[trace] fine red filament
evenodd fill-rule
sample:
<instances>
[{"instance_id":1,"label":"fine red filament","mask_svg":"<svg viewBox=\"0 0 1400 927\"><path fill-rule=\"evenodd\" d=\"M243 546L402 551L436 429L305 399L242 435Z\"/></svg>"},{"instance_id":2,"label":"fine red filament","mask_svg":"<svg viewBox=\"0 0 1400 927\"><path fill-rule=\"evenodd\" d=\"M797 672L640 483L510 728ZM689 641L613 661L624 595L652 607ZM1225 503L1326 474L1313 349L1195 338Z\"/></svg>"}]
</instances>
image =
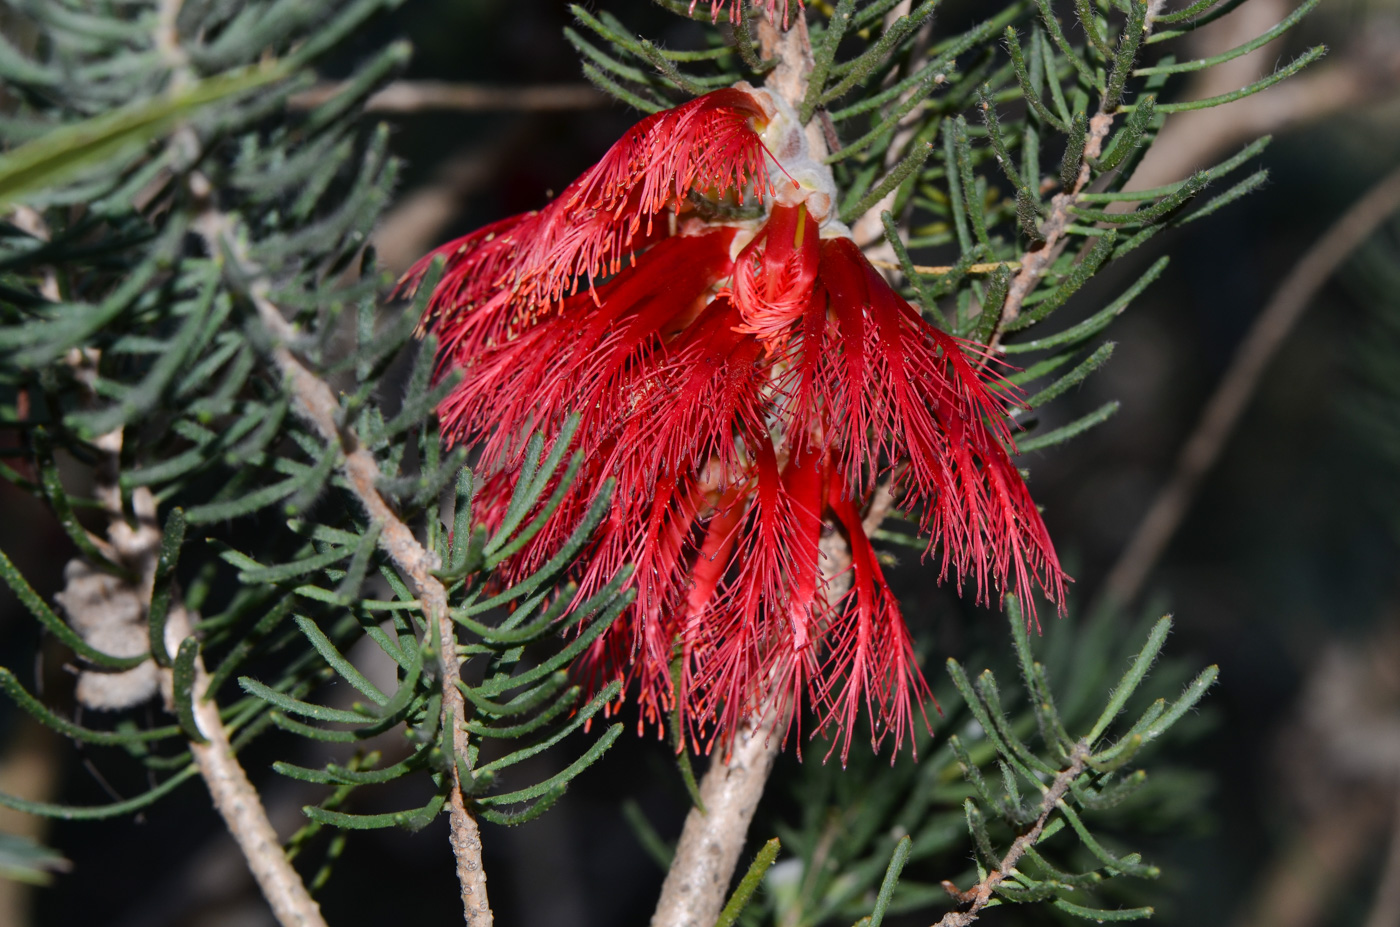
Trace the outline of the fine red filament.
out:
<instances>
[{"instance_id":1,"label":"fine red filament","mask_svg":"<svg viewBox=\"0 0 1400 927\"><path fill-rule=\"evenodd\" d=\"M700 220L694 197L754 197L769 192L759 123L765 110L748 92L729 88L647 118L632 129L592 168L540 211L503 220L430 253L405 279L415 283L439 254L447 261L422 322L438 338L439 374L458 369L463 378L438 409L447 441L478 448L483 484L476 504L490 527L502 519L529 435L554 436L572 412L582 419L572 441L586 463L543 530L503 565L505 582L524 577L546 562L578 523L608 477L617 481L611 508L575 568L580 602L631 563L635 602L591 648L580 672L595 686L620 674L632 684L644 721L660 724L677 707L687 739L707 748L759 711L779 712L800 727L804 701L845 758L862 708L875 747L890 733L898 749L931 696L915 659L911 638L861 518L877 484L888 480L902 507L917 514L942 578L969 585L980 603L1015 590L1033 613L1035 591L1062 607L1066 580L1043 522L1011 457L1015 449L1006 409L1020 398L984 348L938 330L888 284L847 237L827 237L804 205L774 205L757 225ZM821 537L835 530L850 552L848 593L836 597L822 568Z\"/></svg>"}]
</instances>

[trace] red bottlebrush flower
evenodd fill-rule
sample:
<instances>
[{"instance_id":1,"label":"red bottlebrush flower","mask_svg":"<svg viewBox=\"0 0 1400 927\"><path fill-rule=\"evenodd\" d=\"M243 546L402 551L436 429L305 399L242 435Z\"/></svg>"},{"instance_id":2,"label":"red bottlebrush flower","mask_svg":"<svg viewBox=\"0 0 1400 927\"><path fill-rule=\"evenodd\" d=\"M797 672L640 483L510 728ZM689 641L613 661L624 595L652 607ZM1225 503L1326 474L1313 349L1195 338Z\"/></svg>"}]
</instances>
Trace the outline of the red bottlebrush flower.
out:
<instances>
[{"instance_id":1,"label":"red bottlebrush flower","mask_svg":"<svg viewBox=\"0 0 1400 927\"><path fill-rule=\"evenodd\" d=\"M818 713L819 726L837 730L844 758L862 705L870 716L872 745L891 731L898 746L930 692L915 662L911 639L862 523L861 509L882 479L920 516L944 576L971 582L984 603L996 589L1016 589L1029 606L1034 586L1062 605L1064 576L1032 499L1007 451L1014 448L1005 412L1016 391L991 373L986 351L934 328L875 271L831 213L834 191L829 171L810 157L790 106L742 83L646 118L548 207L491 225L430 254L405 278L416 282L436 254L448 259L422 324L439 337L439 373L460 369L464 378L438 409L449 442L479 446L485 481L478 504L490 521L502 517L529 433L557 433L571 412L581 417L573 442L588 463L547 526L505 564L507 578L529 574L547 559L593 501L605 476L617 479L612 508L578 567L579 596L589 595L629 562L637 598L588 655L595 678L621 673L635 683L645 719L655 721L678 705L689 735L706 745L755 711L781 711L793 720L804 697ZM822 574L820 544L824 529L844 533L851 552L849 593L837 598ZM762 219L724 219L718 203L764 202Z\"/></svg>"}]
</instances>

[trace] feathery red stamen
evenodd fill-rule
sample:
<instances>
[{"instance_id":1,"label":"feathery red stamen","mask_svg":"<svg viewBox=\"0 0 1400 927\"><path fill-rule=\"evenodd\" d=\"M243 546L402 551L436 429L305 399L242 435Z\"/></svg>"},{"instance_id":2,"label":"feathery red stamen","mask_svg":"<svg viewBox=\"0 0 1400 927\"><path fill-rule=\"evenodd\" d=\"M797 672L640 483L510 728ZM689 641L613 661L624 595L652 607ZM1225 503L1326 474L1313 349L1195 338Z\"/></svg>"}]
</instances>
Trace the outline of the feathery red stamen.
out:
<instances>
[{"instance_id":1,"label":"feathery red stamen","mask_svg":"<svg viewBox=\"0 0 1400 927\"><path fill-rule=\"evenodd\" d=\"M504 220L435 251L405 278L416 282L439 253L447 263L422 324L439 338L439 371L461 370L463 379L438 409L446 440L480 448L481 506L489 525L502 519L528 434L556 434L571 412L581 419L572 443L587 463L544 528L503 565L505 581L527 575L547 560L594 500L605 476L617 480L611 510L576 567L580 598L599 590L626 563L636 600L589 652L583 672L598 681L620 672L635 684L644 723L657 723L678 706L687 738L700 745L725 737L753 712L773 710L797 725L804 698L847 753L859 711L868 712L872 744L909 738L930 694L916 663L909 634L861 521L861 507L882 479L916 512L946 575L974 584L978 601L990 601L993 589L1015 589L1033 612L1033 587L1062 604L1064 579L1047 532L1007 449L1013 448L1005 407L1015 396L983 349L934 328L893 289L802 189L772 201L764 149L758 130L777 108L762 92L737 86L644 119L552 203L535 213ZM691 207L695 196L765 199L767 216L757 224L700 218ZM849 592L836 601L823 573L822 532L839 530L850 546Z\"/></svg>"},{"instance_id":2,"label":"feathery red stamen","mask_svg":"<svg viewBox=\"0 0 1400 927\"><path fill-rule=\"evenodd\" d=\"M760 10L771 20L775 20L775 14L780 2L783 6L782 27L785 31L789 26L789 8L787 0L752 0L751 7ZM728 17L732 23L742 14L743 0L710 0L712 21L717 21L722 10L728 10ZM689 11L692 15L700 0L691 0ZM804 9L803 0L797 0L797 7L799 11Z\"/></svg>"}]
</instances>

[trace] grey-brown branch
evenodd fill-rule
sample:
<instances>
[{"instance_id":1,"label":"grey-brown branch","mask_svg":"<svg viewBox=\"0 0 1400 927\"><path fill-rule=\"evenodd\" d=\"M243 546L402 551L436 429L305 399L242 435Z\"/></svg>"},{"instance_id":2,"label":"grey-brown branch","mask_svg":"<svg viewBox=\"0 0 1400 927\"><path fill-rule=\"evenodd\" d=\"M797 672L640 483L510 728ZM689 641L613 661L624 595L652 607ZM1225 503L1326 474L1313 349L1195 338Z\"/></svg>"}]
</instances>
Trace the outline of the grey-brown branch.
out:
<instances>
[{"instance_id":1,"label":"grey-brown branch","mask_svg":"<svg viewBox=\"0 0 1400 927\"><path fill-rule=\"evenodd\" d=\"M776 713L770 711L765 717L744 727L737 735L728 758L717 756L700 784L700 794L705 810L692 806L651 923L653 927L711 927L718 917L747 836L747 831L780 748L782 734Z\"/></svg>"},{"instance_id":2,"label":"grey-brown branch","mask_svg":"<svg viewBox=\"0 0 1400 927\"><path fill-rule=\"evenodd\" d=\"M1015 874L1015 868L1020 859L1039 839L1050 817L1074 781L1083 773L1089 753L1088 743L1080 741L1072 751L1069 766L1058 774L1044 793L1039 814L1033 826L1015 839L995 870L989 873L978 883L966 891L959 891L954 884L946 880L941 884L958 904L971 904L967 910L947 912L933 927L966 927L977 919L980 912L991 899L995 888L1009 877Z\"/></svg>"},{"instance_id":3,"label":"grey-brown branch","mask_svg":"<svg viewBox=\"0 0 1400 927\"><path fill-rule=\"evenodd\" d=\"M209 676L199 655L195 657L192 698L195 722L206 742L189 741L192 758L210 793L214 805L243 856L272 912L282 927L327 927L317 904L287 858L259 796L236 757L216 701L208 697ZM95 438L93 443L104 455L97 473L96 492L107 518L107 539L102 548L116 561L131 569L135 581L121 592L134 598L143 614L150 606L163 534L157 525L157 504L148 487L138 487L130 494L135 523L128 522L116 480L123 439L121 428ZM171 598L163 643L171 658L192 632L190 617L178 595ZM169 666L157 670L157 681L169 709L174 703L174 672ZM85 625L104 616L83 616L71 614L82 597L69 597L63 602L71 620ZM95 370L95 352L81 359ZM85 600L100 610L109 600Z\"/></svg>"},{"instance_id":4,"label":"grey-brown branch","mask_svg":"<svg viewBox=\"0 0 1400 927\"><path fill-rule=\"evenodd\" d=\"M405 577L419 601L426 621L439 637L443 724L451 733L454 756L467 756L467 733L462 724L466 702L459 688L460 662L456 649L455 628L448 609L446 590L432 572L440 566L437 556L427 551L376 488L382 474L372 454L349 432L336 427L337 401L331 387L298 359L289 347L295 334L280 310L267 296L271 286L243 252L231 218L209 207L194 225L208 243L211 251L237 267L230 279L242 281L241 287L273 341L272 359L291 387L296 413L329 445L341 449L339 470L371 521L381 529L379 545ZM494 918L488 901L479 829L463 798L457 762L452 762L449 802L450 840L454 853L467 927L491 927Z\"/></svg>"}]
</instances>

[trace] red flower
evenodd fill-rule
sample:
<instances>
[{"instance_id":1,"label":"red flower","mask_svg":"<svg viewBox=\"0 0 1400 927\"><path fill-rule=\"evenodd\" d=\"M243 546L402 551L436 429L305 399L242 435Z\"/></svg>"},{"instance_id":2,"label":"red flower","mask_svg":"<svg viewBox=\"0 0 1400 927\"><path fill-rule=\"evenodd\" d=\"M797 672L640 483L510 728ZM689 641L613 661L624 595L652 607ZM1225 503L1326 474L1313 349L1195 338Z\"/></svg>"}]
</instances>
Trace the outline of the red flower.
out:
<instances>
[{"instance_id":1,"label":"red flower","mask_svg":"<svg viewBox=\"0 0 1400 927\"><path fill-rule=\"evenodd\" d=\"M743 83L644 119L559 197L538 212L503 220L429 254L407 277L416 281L437 253L448 261L423 322L439 339L439 372L460 369L464 378L438 409L448 441L481 447L481 507L500 520L529 434L557 432L571 411L581 417L573 445L586 454L586 470L542 531L506 565L509 576L525 575L540 566L577 522L609 475L617 480L612 508L579 568L580 596L589 595L629 562L637 600L589 654L595 678L621 672L637 683L644 718L654 720L678 704L691 737L705 744L763 706L795 718L804 695L848 751L857 712L866 707L874 745L890 731L901 744L930 693L915 662L910 636L862 524L861 510L879 480L888 479L919 518L944 575L973 582L979 602L1012 587L1029 603L1033 585L1061 604L1064 579L1047 532L1007 449L1014 447L1004 411L1015 390L991 373L985 351L934 328L875 272L830 210L834 191L828 169L811 159L789 106ZM844 533L851 551L850 592L834 601L819 567L822 532ZM720 219L722 204L765 203L760 219ZM678 654L682 671L673 685L669 666Z\"/></svg>"},{"instance_id":2,"label":"red flower","mask_svg":"<svg viewBox=\"0 0 1400 927\"><path fill-rule=\"evenodd\" d=\"M779 3L783 3L783 16L781 21L784 29L788 29L790 6L787 0L751 0L751 6L755 9L762 10L769 20L775 20L775 12ZM712 21L717 21L721 10L727 7L730 21L734 22L742 13L743 0L710 0ZM692 15L699 4L699 0L691 0L689 11ZM800 12L804 7L802 0L797 0L797 7Z\"/></svg>"}]
</instances>

